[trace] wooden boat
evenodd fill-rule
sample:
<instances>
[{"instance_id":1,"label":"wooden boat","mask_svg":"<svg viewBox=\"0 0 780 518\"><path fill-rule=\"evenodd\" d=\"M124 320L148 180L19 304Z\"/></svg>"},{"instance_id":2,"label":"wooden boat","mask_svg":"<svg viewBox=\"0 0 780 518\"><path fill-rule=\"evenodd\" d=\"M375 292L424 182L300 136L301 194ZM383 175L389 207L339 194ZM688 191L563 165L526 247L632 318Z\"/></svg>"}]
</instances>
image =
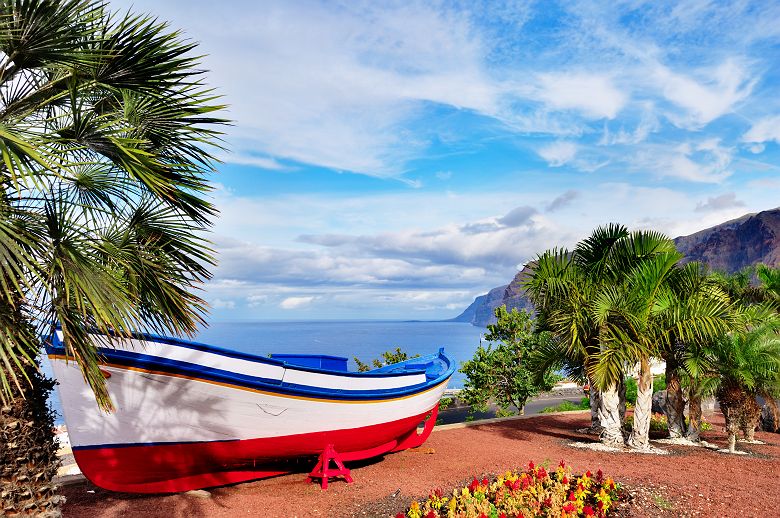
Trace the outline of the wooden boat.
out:
<instances>
[{"instance_id":1,"label":"wooden boat","mask_svg":"<svg viewBox=\"0 0 780 518\"><path fill-rule=\"evenodd\" d=\"M347 371L347 358L317 355L277 355L267 358L172 338L149 335L109 341L102 335L92 335L104 362L102 368L116 411L109 414L100 410L76 363L66 357L61 332L57 331L46 348L55 375L74 456L83 474L98 487L116 491L146 493L175 492L234 483L281 474L290 470L279 460L328 454L320 459L327 467L332 456L337 461L359 460L420 445L428 436L435 421L438 403L455 368L441 350L435 354L361 373ZM329 472L323 470L312 474L322 477L325 488ZM417 428L427 418L422 434Z\"/></svg>"}]
</instances>

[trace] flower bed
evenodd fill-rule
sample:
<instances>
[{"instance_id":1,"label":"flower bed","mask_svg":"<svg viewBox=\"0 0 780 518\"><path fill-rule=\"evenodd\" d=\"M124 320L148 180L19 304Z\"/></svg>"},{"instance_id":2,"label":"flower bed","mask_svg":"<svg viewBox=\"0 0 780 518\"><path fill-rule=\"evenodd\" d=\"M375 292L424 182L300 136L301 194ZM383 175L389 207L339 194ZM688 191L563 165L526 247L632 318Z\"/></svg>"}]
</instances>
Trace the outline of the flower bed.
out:
<instances>
[{"instance_id":1,"label":"flower bed","mask_svg":"<svg viewBox=\"0 0 780 518\"><path fill-rule=\"evenodd\" d=\"M586 517L607 517L616 502L623 498L622 488L610 478L604 476L601 469L594 475L589 471L580 476L574 476L562 460L556 470L549 473L544 466L535 466L532 461L526 470L517 472L509 471L491 482L486 477L480 481L475 478L468 486L454 489L452 496L445 496L440 489L434 490L424 502L413 501L406 513L398 513L397 518L501 518L550 517L563 518Z\"/></svg>"}]
</instances>

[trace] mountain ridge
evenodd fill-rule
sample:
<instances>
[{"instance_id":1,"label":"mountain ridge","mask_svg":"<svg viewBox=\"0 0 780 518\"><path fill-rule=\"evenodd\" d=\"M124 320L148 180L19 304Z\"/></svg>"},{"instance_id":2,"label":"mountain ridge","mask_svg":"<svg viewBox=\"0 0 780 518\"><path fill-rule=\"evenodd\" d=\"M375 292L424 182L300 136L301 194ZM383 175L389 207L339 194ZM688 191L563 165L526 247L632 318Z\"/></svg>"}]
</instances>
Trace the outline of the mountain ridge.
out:
<instances>
[{"instance_id":1,"label":"mountain ridge","mask_svg":"<svg viewBox=\"0 0 780 518\"><path fill-rule=\"evenodd\" d=\"M700 261L709 265L711 269L732 273L746 266L762 263L772 267L780 267L780 207L774 209L748 214L696 232L689 235L674 238L675 245L685 257L685 261ZM514 277L509 284L494 288L486 294L476 297L474 302L459 315L449 321L468 322L476 326L484 327L494 321L493 310L504 303L508 308L533 309L532 305L525 295L522 285L524 278L530 271L525 265ZM498 293L503 294L499 299Z\"/></svg>"}]
</instances>

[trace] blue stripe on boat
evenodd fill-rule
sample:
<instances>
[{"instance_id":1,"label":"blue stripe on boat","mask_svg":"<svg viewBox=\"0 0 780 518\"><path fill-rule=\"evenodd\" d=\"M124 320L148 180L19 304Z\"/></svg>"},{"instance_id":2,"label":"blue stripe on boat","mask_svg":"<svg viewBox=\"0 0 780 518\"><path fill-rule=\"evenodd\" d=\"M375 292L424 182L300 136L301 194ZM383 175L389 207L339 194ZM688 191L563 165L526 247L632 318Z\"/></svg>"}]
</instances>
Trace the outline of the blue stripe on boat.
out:
<instances>
[{"instance_id":1,"label":"blue stripe on boat","mask_svg":"<svg viewBox=\"0 0 780 518\"><path fill-rule=\"evenodd\" d=\"M423 392L449 378L456 369L443 355L443 349L437 354L411 360L416 363L428 359L443 358L447 364L447 369L421 383L401 388L362 390L333 389L288 383L281 383L280 380L257 377L161 357L128 351L103 348L98 348L98 353L110 363L120 366L133 367L156 371L162 374L183 375L191 378L222 383L279 394L281 396L297 396L318 399L353 401L383 400L412 395ZM241 352L241 356L253 357L258 363L267 363L282 366L288 369L340 376L348 374L371 378L376 377L397 377L420 374L422 370L398 373L347 373L294 366ZM64 345L55 334L53 343L46 346L47 354L65 355ZM201 344L195 344L204 347L197 350L219 354L226 350ZM175 339L159 340L154 340L172 345L179 345ZM229 354L223 356L238 357Z\"/></svg>"}]
</instances>

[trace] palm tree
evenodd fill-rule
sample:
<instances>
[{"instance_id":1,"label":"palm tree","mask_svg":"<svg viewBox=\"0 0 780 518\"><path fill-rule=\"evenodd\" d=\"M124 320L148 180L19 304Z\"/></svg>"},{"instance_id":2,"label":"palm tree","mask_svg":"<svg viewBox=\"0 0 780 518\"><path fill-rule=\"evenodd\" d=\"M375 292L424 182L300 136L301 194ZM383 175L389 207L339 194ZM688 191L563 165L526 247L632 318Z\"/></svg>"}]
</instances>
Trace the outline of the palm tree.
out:
<instances>
[{"instance_id":1,"label":"palm tree","mask_svg":"<svg viewBox=\"0 0 780 518\"><path fill-rule=\"evenodd\" d=\"M698 432L701 419L701 399L695 388L695 378L688 375L683 367L684 358L688 350L697 348L702 342L700 338L693 342L684 340L676 332L672 332L660 352L666 363L666 399L665 410L670 438L677 439L685 438L695 442L699 440ZM735 307L729 305L731 298L722 288L717 279L707 273L703 265L694 262L684 266L678 274L671 277L670 286L675 296L674 300L681 304L684 311L687 305L695 305L705 301L714 302L724 311L736 311ZM689 419L690 425L686 431L684 418L685 400L683 396L683 377L685 377L689 387ZM721 317L728 318L724 312ZM738 317L735 312L732 317Z\"/></svg>"},{"instance_id":2,"label":"palm tree","mask_svg":"<svg viewBox=\"0 0 780 518\"><path fill-rule=\"evenodd\" d=\"M531 272L525 283L525 287L538 313L538 329L551 331L555 338L546 348L538 350L536 360L541 372L550 367L564 367L572 373L582 373L590 379L591 393L591 428L598 431L603 442L609 444L623 444L619 391L622 375L601 384L595 383L592 377L594 362L601 349L601 329L594 320L591 308L594 300L601 289L616 275L608 258L617 242L628 233L624 226L614 224L595 229L591 236L578 243L573 252L563 249L555 249L544 252L531 264Z\"/></svg>"},{"instance_id":3,"label":"palm tree","mask_svg":"<svg viewBox=\"0 0 780 518\"><path fill-rule=\"evenodd\" d=\"M639 449L647 449L652 402L652 376L650 368L652 358L661 356L677 339L684 342L697 340L724 332L731 325L727 300L711 297L705 292L694 294L678 289L691 277L695 278L700 266L694 263L679 268L682 255L677 252L672 241L662 234L650 231L637 231L616 243L612 261L616 269L624 273L600 292L594 304L595 321L603 328L602 347L594 371L595 377L602 384L617 378L623 365L639 365L637 402L635 406L633 430L627 442L629 446Z\"/></svg>"},{"instance_id":4,"label":"palm tree","mask_svg":"<svg viewBox=\"0 0 780 518\"><path fill-rule=\"evenodd\" d=\"M701 384L701 392L705 394L714 394L725 417L729 443L729 451L735 452L737 434L742 431L746 439L753 440L753 433L760 417L761 409L756 400L757 395L763 397L773 408L776 416L778 411L775 399L780 393L780 322L776 318L761 326L746 332L723 335L703 350L710 371Z\"/></svg>"},{"instance_id":5,"label":"palm tree","mask_svg":"<svg viewBox=\"0 0 780 518\"><path fill-rule=\"evenodd\" d=\"M758 264L756 270L756 275L761 284L760 286L765 296L765 300L772 303L779 312L780 310L780 268L772 268L764 264Z\"/></svg>"},{"instance_id":6,"label":"palm tree","mask_svg":"<svg viewBox=\"0 0 780 518\"><path fill-rule=\"evenodd\" d=\"M0 503L4 514L24 513L42 516L58 516L58 499L50 479L57 469L51 419L45 400L52 384L37 373L38 336L50 335L53 323L60 324L69 356L77 363L101 407L109 412L113 407L99 367L99 357L87 333L93 330L119 339L141 330L191 335L202 320L207 305L192 291L207 278L213 255L203 235L215 210L203 196L209 189L205 174L211 171L212 157L203 147L217 142L214 96L200 84L202 75L192 51L196 46L154 19L128 14L116 17L101 2L89 0L3 0L0 4L0 281L2 288L0 300Z\"/></svg>"}]
</instances>

